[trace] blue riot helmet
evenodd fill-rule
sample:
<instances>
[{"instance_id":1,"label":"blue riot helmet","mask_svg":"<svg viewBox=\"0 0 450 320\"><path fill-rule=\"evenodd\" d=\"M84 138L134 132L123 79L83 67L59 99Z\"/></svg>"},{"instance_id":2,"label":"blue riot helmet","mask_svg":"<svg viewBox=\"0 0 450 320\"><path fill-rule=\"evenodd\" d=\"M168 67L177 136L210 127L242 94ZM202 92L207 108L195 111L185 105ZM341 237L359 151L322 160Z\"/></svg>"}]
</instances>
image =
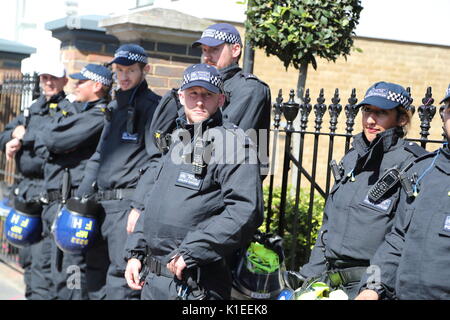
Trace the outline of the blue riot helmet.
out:
<instances>
[{"instance_id":1,"label":"blue riot helmet","mask_svg":"<svg viewBox=\"0 0 450 320\"><path fill-rule=\"evenodd\" d=\"M24 247L37 242L42 238L42 222L41 218L42 208L41 204L37 201L25 202L16 197L13 201L13 207L10 211L6 219L4 232L9 243L17 247Z\"/></svg>"},{"instance_id":2,"label":"blue riot helmet","mask_svg":"<svg viewBox=\"0 0 450 320\"><path fill-rule=\"evenodd\" d=\"M86 251L94 242L98 232L98 224L97 217L99 210L99 205L95 200L87 198L75 198L77 197L68 199L65 205L58 214L55 223L54 235L57 246L63 251L69 253L81 253Z\"/></svg>"}]
</instances>

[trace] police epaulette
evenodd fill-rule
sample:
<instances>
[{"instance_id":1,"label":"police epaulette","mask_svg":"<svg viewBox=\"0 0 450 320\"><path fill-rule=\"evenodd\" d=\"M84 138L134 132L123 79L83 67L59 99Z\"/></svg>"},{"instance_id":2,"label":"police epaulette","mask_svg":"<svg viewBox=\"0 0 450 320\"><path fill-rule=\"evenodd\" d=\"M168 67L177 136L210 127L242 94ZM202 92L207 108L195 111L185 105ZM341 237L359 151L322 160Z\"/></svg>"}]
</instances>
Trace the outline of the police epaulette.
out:
<instances>
[{"instance_id":1,"label":"police epaulette","mask_svg":"<svg viewBox=\"0 0 450 320\"><path fill-rule=\"evenodd\" d=\"M242 76L246 79L254 79L259 80L254 74L248 73L243 73Z\"/></svg>"},{"instance_id":2,"label":"police epaulette","mask_svg":"<svg viewBox=\"0 0 450 320\"><path fill-rule=\"evenodd\" d=\"M412 153L417 157L421 157L430 153L430 152L425 149L417 144L413 142L409 142L405 147L406 150Z\"/></svg>"}]
</instances>

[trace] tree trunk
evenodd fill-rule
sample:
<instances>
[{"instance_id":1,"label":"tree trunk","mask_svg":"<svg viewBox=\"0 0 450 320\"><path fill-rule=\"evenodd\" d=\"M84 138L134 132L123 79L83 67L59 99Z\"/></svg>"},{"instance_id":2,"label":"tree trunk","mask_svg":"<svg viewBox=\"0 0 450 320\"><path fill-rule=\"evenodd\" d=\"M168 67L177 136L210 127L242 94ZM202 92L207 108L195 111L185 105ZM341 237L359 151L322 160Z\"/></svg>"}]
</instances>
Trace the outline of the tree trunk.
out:
<instances>
[{"instance_id":1,"label":"tree trunk","mask_svg":"<svg viewBox=\"0 0 450 320\"><path fill-rule=\"evenodd\" d=\"M302 63L300 67L298 80L297 85L297 97L301 100L299 101L303 102L303 100L305 89L306 79L307 75L308 65L307 63Z\"/></svg>"}]
</instances>

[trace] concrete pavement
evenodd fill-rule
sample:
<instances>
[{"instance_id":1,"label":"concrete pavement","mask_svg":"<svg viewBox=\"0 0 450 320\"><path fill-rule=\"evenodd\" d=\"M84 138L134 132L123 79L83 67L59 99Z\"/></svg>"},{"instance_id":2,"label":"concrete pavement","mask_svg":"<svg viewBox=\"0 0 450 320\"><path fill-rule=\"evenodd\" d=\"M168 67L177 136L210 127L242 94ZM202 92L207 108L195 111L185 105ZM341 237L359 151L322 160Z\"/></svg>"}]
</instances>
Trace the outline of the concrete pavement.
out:
<instances>
[{"instance_id":1,"label":"concrete pavement","mask_svg":"<svg viewBox=\"0 0 450 320\"><path fill-rule=\"evenodd\" d=\"M25 291L25 286L23 280L23 274L12 268L0 260L0 300L26 300L24 295Z\"/></svg>"}]
</instances>

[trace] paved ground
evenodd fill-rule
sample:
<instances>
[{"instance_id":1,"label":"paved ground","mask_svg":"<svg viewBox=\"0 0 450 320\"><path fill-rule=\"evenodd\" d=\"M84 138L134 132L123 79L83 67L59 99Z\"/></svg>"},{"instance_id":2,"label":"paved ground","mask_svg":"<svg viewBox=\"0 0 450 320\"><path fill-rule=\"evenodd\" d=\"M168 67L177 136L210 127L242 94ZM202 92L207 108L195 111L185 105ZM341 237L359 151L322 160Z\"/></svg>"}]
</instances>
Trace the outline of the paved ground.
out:
<instances>
[{"instance_id":1,"label":"paved ground","mask_svg":"<svg viewBox=\"0 0 450 320\"><path fill-rule=\"evenodd\" d=\"M19 272L10 267L1 261L0 262L0 300L23 300L26 298L24 297L25 287L23 281L23 275Z\"/></svg>"}]
</instances>

